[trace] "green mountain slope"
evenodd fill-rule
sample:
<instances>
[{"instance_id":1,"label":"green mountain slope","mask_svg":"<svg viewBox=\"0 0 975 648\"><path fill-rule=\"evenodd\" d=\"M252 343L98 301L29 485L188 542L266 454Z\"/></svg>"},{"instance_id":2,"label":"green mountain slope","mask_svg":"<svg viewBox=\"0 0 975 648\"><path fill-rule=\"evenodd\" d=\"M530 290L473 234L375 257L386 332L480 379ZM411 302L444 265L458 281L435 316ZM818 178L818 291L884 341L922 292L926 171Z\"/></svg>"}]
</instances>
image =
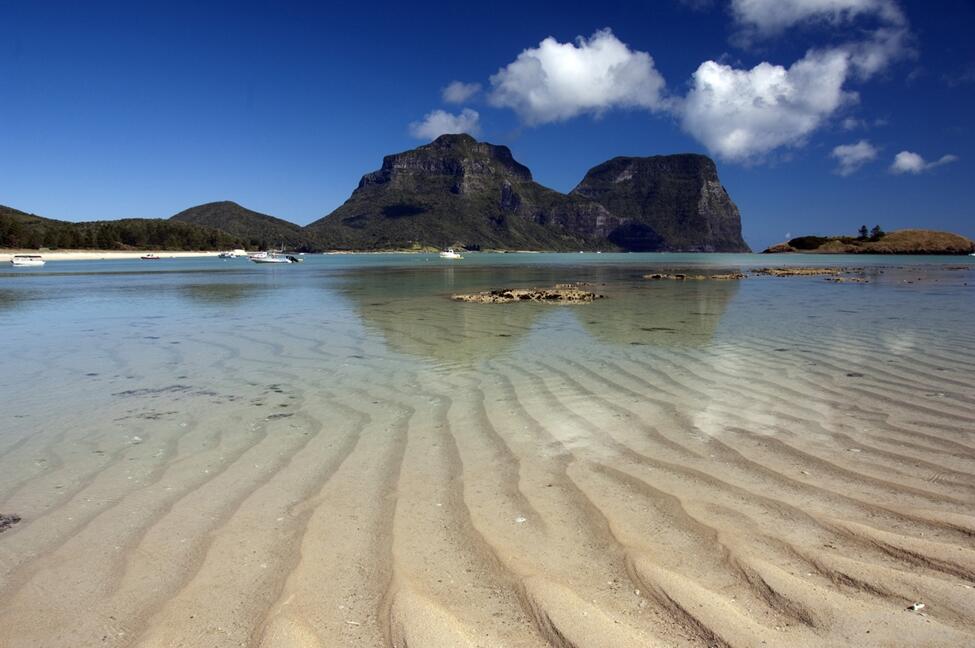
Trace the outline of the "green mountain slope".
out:
<instances>
[{"instance_id":1,"label":"green mountain slope","mask_svg":"<svg viewBox=\"0 0 975 648\"><path fill-rule=\"evenodd\" d=\"M613 247L604 237L617 222L602 206L582 197L566 196L535 183L528 168L514 160L508 148L479 142L467 135L444 135L427 145L405 152L385 157L381 169L364 176L350 198L331 214L305 228L326 247L338 249L368 249L462 246L483 248L571 250Z\"/></svg>"},{"instance_id":2,"label":"green mountain slope","mask_svg":"<svg viewBox=\"0 0 975 648\"><path fill-rule=\"evenodd\" d=\"M241 239L219 230L189 223L171 221L160 219L128 219L109 221L95 221L78 223L48 219L0 205L0 247L36 249L43 247L73 249L148 249L171 250L209 250L238 247L244 243Z\"/></svg>"},{"instance_id":3,"label":"green mountain slope","mask_svg":"<svg viewBox=\"0 0 975 648\"><path fill-rule=\"evenodd\" d=\"M171 217L170 221L179 221L221 230L244 241L248 249L264 249L282 246L291 249L310 251L318 248L301 226L282 219L250 210L234 202L223 201L203 204L189 208Z\"/></svg>"}]
</instances>

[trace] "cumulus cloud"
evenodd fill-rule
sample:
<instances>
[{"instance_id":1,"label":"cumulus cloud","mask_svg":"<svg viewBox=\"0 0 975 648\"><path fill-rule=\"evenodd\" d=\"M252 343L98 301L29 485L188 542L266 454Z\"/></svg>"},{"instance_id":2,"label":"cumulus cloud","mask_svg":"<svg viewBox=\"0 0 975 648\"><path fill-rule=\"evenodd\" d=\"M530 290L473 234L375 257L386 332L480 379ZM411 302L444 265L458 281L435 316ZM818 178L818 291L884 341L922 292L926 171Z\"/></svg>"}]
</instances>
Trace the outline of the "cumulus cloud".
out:
<instances>
[{"instance_id":1,"label":"cumulus cloud","mask_svg":"<svg viewBox=\"0 0 975 648\"><path fill-rule=\"evenodd\" d=\"M465 108L458 114L453 114L443 110L434 110L424 116L422 121L412 122L409 126L410 133L415 138L432 140L441 135L463 133L478 135L480 125L479 122L480 116L478 112L469 108Z\"/></svg>"},{"instance_id":2,"label":"cumulus cloud","mask_svg":"<svg viewBox=\"0 0 975 648\"><path fill-rule=\"evenodd\" d=\"M896 0L731 0L731 14L741 32L755 38L773 38L796 26L814 24L845 29L851 40L833 39L831 45L810 49L802 58L788 66L766 61L748 69L713 60L703 62L692 75L686 97L666 95L666 85L649 53L630 48L607 28L564 44L551 37L526 50L491 77L488 101L492 106L512 108L528 126L563 121L586 113L597 117L612 108L625 107L670 113L684 129L717 156L734 161L757 161L779 148L801 146L842 108L858 101L858 94L850 88L854 81L868 79L899 59L913 54L913 39L905 16ZM841 125L848 130L869 126L865 121L848 117ZM698 5L697 0L680 0L690 6Z\"/></svg>"},{"instance_id":3,"label":"cumulus cloud","mask_svg":"<svg viewBox=\"0 0 975 648\"><path fill-rule=\"evenodd\" d=\"M780 35L790 28L801 25L824 24L834 28L848 24L858 19L871 19L874 27L859 31L859 37L837 48L847 53L854 71L863 78L868 78L887 67L892 61L914 55L913 40L906 17L895 0L732 0L732 14L741 31L735 39L743 45L758 39L765 39Z\"/></svg>"},{"instance_id":4,"label":"cumulus cloud","mask_svg":"<svg viewBox=\"0 0 975 648\"><path fill-rule=\"evenodd\" d=\"M918 174L956 161L959 159L956 155L947 154L935 161L928 162L919 154L906 150L898 153L890 167L890 172L896 174Z\"/></svg>"},{"instance_id":5,"label":"cumulus cloud","mask_svg":"<svg viewBox=\"0 0 975 648\"><path fill-rule=\"evenodd\" d=\"M461 104L467 101L478 93L482 87L480 83L466 83L459 81L453 81L442 89L442 100L448 103Z\"/></svg>"},{"instance_id":6,"label":"cumulus cloud","mask_svg":"<svg viewBox=\"0 0 975 648\"><path fill-rule=\"evenodd\" d=\"M829 50L820 52L812 51L788 68L763 62L749 70L736 69L713 61L704 62L693 75L691 91L678 107L683 127L709 149L725 158L742 161L758 157L778 147L798 145L840 107L856 98L855 94L842 90L851 64L843 52Z\"/></svg>"},{"instance_id":7,"label":"cumulus cloud","mask_svg":"<svg viewBox=\"0 0 975 648\"><path fill-rule=\"evenodd\" d=\"M906 24L906 18L894 0L732 0L731 9L736 22L743 27L758 36L770 36L779 34L794 26L805 23L826 23L834 26L849 22L860 17L873 17L888 25L902 26Z\"/></svg>"},{"instance_id":8,"label":"cumulus cloud","mask_svg":"<svg viewBox=\"0 0 975 648\"><path fill-rule=\"evenodd\" d=\"M579 36L575 43L561 43L551 37L544 39L537 47L524 50L513 62L502 68L490 79L492 87L489 100L492 105L514 109L524 122L533 125L566 120L581 114L600 115L611 108L622 107L656 110L664 106L662 95L665 83L649 53L632 50L607 29L595 32L589 40Z\"/></svg>"},{"instance_id":9,"label":"cumulus cloud","mask_svg":"<svg viewBox=\"0 0 975 648\"><path fill-rule=\"evenodd\" d=\"M868 79L898 59L912 54L912 38L906 19L895 0L732 0L732 13L737 24L751 37L773 37L796 25L816 22L837 26L862 17L873 18L874 26L870 29L856 29L857 39L838 45L812 50L788 68L764 62L749 70L737 69L712 61L704 62L693 75L689 94L679 107L682 126L713 152L726 158L736 160L756 159L779 147L800 145L841 107L858 99L857 94L846 87L854 79ZM865 125L861 120L847 119L842 126L848 130Z\"/></svg>"},{"instance_id":10,"label":"cumulus cloud","mask_svg":"<svg viewBox=\"0 0 975 648\"><path fill-rule=\"evenodd\" d=\"M851 175L857 171L865 164L875 159L878 155L878 151L868 140L863 139L853 144L841 145L834 148L831 154L838 162L836 173L844 177Z\"/></svg>"}]
</instances>

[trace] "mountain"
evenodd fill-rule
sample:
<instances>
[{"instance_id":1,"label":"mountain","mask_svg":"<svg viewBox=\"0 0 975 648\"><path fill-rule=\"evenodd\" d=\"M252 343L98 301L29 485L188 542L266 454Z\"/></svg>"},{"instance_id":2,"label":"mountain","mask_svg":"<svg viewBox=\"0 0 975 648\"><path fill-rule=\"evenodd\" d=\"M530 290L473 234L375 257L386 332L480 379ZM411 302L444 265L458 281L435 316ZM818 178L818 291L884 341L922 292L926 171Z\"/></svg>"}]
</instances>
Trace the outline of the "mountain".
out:
<instances>
[{"instance_id":1,"label":"mountain","mask_svg":"<svg viewBox=\"0 0 975 648\"><path fill-rule=\"evenodd\" d=\"M712 159L703 155L684 154L647 157L616 157L591 169L571 194L596 201L625 222L609 234L609 240L622 248L635 251L698 252L751 252L741 235L741 216L718 177L718 171Z\"/></svg>"},{"instance_id":2,"label":"mountain","mask_svg":"<svg viewBox=\"0 0 975 648\"><path fill-rule=\"evenodd\" d=\"M386 156L379 170L363 176L351 197L332 213L305 228L326 247L336 249L369 249L462 246L478 248L569 250L613 247L605 236L621 223L604 207L581 196L567 196L534 182L528 168L515 161L508 147L479 142L468 135L444 135L429 144L402 153Z\"/></svg>"},{"instance_id":3,"label":"mountain","mask_svg":"<svg viewBox=\"0 0 975 648\"><path fill-rule=\"evenodd\" d=\"M170 221L179 221L217 229L243 240L249 249L267 249L281 246L302 251L311 251L318 248L301 226L275 217L250 210L234 202L227 201L202 204L185 210L171 217Z\"/></svg>"},{"instance_id":4,"label":"mountain","mask_svg":"<svg viewBox=\"0 0 975 648\"><path fill-rule=\"evenodd\" d=\"M741 236L740 213L719 181L713 160L701 155L675 155L640 158L617 157L593 168L570 194L563 194L536 183L529 169L515 160L507 147L480 142L468 135L442 135L432 143L384 158L380 169L364 175L349 199L332 213L305 227L225 201L190 207L167 220L151 219L81 223L53 221L13 210L0 211L0 246L97 248L146 247L169 249L271 248L280 246L299 251L338 250L427 249L454 246L476 249L678 251L736 252L749 250Z\"/></svg>"},{"instance_id":5,"label":"mountain","mask_svg":"<svg viewBox=\"0 0 975 648\"><path fill-rule=\"evenodd\" d=\"M720 182L714 162L706 156L693 154L647 157L616 157L589 170L582 181L570 194L598 202L616 217L625 222L608 234L609 240L623 249L641 251L750 252L742 237L739 211Z\"/></svg>"},{"instance_id":6,"label":"mountain","mask_svg":"<svg viewBox=\"0 0 975 648\"><path fill-rule=\"evenodd\" d=\"M875 239L860 239L852 237L836 236L827 237L813 236L799 237L766 249L764 253L775 253L792 252L820 254L912 254L963 255L975 252L975 242L963 236L946 232L916 229L904 229L880 235Z\"/></svg>"},{"instance_id":7,"label":"mountain","mask_svg":"<svg viewBox=\"0 0 975 648\"><path fill-rule=\"evenodd\" d=\"M108 221L71 222L48 219L0 205L0 248L18 248L37 249L42 247L76 249L148 249L171 250L211 250L238 247L242 245L241 239L220 230L184 222L176 222L159 219L128 219Z\"/></svg>"}]
</instances>

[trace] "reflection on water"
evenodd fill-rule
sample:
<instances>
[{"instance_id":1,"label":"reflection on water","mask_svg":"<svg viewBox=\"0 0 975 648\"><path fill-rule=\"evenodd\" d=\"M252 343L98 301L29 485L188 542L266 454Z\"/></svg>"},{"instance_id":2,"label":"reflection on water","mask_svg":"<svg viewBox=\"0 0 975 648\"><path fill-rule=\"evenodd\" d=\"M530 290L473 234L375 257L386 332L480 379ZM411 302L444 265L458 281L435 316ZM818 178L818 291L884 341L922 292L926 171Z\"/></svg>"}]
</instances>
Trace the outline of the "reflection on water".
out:
<instances>
[{"instance_id":1,"label":"reflection on water","mask_svg":"<svg viewBox=\"0 0 975 648\"><path fill-rule=\"evenodd\" d=\"M594 303L590 311L579 311L578 316L589 333L603 342L618 344L666 346L704 346L712 340L723 315L739 289L739 281L710 281L654 282L612 295L614 298Z\"/></svg>"},{"instance_id":2,"label":"reflection on water","mask_svg":"<svg viewBox=\"0 0 975 648\"><path fill-rule=\"evenodd\" d=\"M266 285L254 283L235 283L214 282L210 283L196 283L180 286L179 289L183 296L196 303L214 305L236 305L253 300L261 299L269 289Z\"/></svg>"},{"instance_id":3,"label":"reflection on water","mask_svg":"<svg viewBox=\"0 0 975 648\"><path fill-rule=\"evenodd\" d=\"M339 290L353 305L364 325L380 334L393 351L451 363L461 363L487 359L513 351L524 338L540 328L576 328L601 342L616 345L704 345L710 341L725 310L738 290L737 282L710 281L649 283L630 269L605 266L566 268L537 267L521 268L480 268L360 272L346 276ZM587 283L607 299L581 305L513 304L504 305L459 303L448 299L452 293L514 287L545 286L570 282ZM566 317L574 318L576 327L567 324Z\"/></svg>"},{"instance_id":4,"label":"reflection on water","mask_svg":"<svg viewBox=\"0 0 975 648\"><path fill-rule=\"evenodd\" d=\"M0 289L0 311L7 310L15 310L23 302L28 298L22 291L5 289Z\"/></svg>"}]
</instances>

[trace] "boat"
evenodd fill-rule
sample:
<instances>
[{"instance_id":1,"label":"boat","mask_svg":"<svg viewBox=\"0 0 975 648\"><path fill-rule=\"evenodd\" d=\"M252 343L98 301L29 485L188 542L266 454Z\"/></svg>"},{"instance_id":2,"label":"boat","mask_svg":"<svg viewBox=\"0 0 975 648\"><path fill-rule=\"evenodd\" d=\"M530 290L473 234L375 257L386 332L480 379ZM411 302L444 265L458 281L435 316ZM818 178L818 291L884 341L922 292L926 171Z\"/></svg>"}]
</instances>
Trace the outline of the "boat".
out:
<instances>
[{"instance_id":1,"label":"boat","mask_svg":"<svg viewBox=\"0 0 975 648\"><path fill-rule=\"evenodd\" d=\"M250 260L255 263L267 264L278 263L292 263L289 259L283 256L275 254L266 254L262 256L256 255L251 255Z\"/></svg>"},{"instance_id":2,"label":"boat","mask_svg":"<svg viewBox=\"0 0 975 648\"><path fill-rule=\"evenodd\" d=\"M148 253L140 257L140 259L145 260L160 260L158 259L162 258L155 254L152 253Z\"/></svg>"},{"instance_id":3,"label":"boat","mask_svg":"<svg viewBox=\"0 0 975 648\"><path fill-rule=\"evenodd\" d=\"M452 248L447 248L447 249L439 253L440 258L445 259L463 259L464 257L458 253Z\"/></svg>"},{"instance_id":4,"label":"boat","mask_svg":"<svg viewBox=\"0 0 975 648\"><path fill-rule=\"evenodd\" d=\"M242 249L235 249L218 253L218 258L239 258L248 256L246 251Z\"/></svg>"},{"instance_id":5,"label":"boat","mask_svg":"<svg viewBox=\"0 0 975 648\"><path fill-rule=\"evenodd\" d=\"M299 263L303 261L292 255L286 255L279 252L260 252L249 256L250 260L255 263L267 264L294 263Z\"/></svg>"},{"instance_id":6,"label":"boat","mask_svg":"<svg viewBox=\"0 0 975 648\"><path fill-rule=\"evenodd\" d=\"M9 262L14 266L19 267L39 267L45 265L45 262L40 255L14 255Z\"/></svg>"}]
</instances>

